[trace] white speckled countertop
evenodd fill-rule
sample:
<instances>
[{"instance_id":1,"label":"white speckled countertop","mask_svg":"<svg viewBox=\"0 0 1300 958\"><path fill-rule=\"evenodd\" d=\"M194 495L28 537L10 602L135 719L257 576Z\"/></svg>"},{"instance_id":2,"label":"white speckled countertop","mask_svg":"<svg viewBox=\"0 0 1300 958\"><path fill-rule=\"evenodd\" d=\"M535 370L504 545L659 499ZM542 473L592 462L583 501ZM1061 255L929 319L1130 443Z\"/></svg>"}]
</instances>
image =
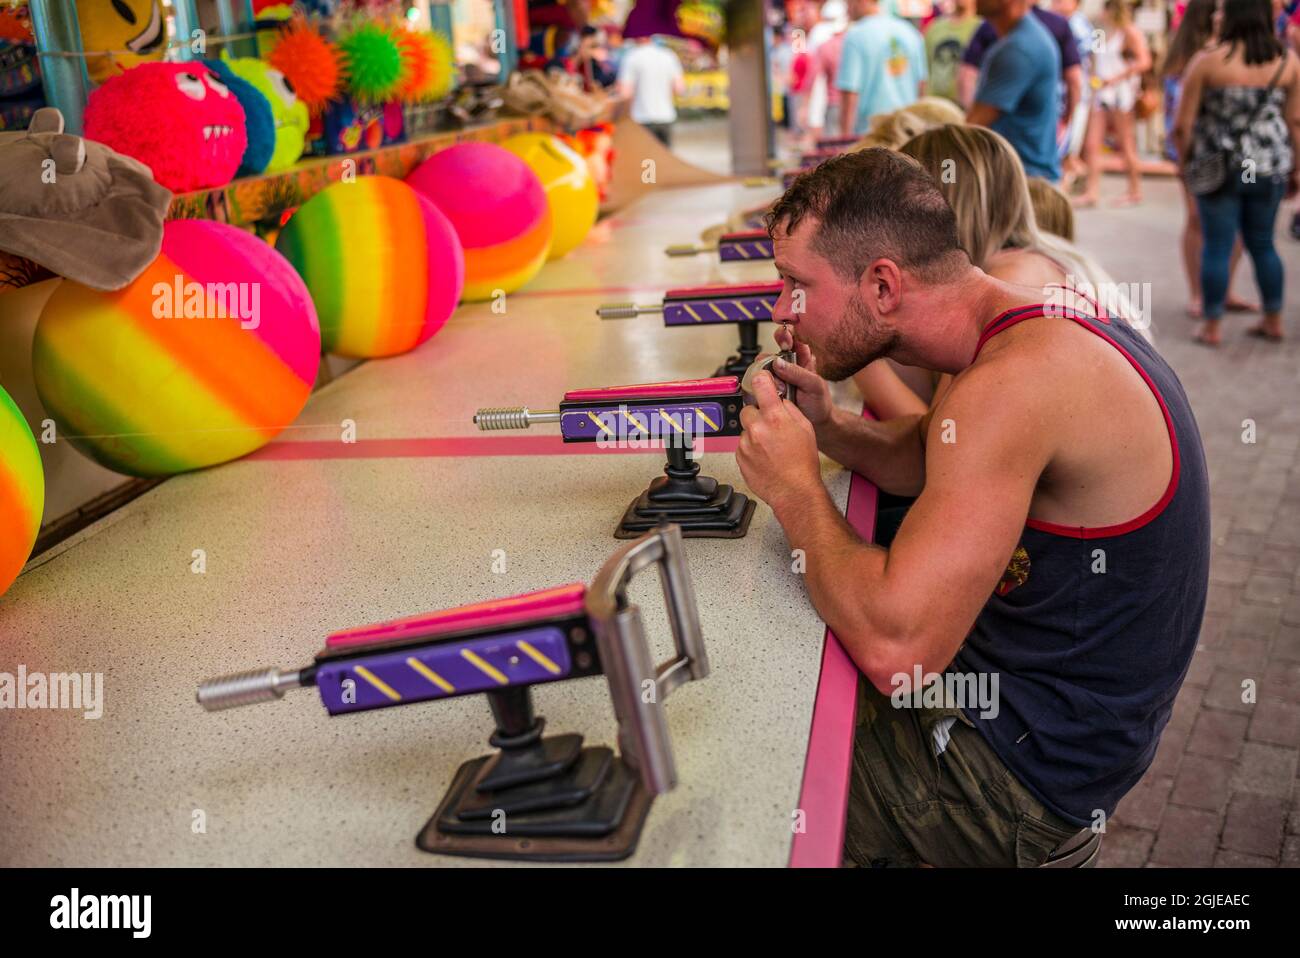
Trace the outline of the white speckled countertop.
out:
<instances>
[{"instance_id":1,"label":"white speckled countertop","mask_svg":"<svg viewBox=\"0 0 1300 958\"><path fill-rule=\"evenodd\" d=\"M452 865L484 863L422 853L413 844L461 762L487 752L491 713L480 695L329 719L311 689L259 706L208 715L193 701L196 684L211 676L260 666L306 666L332 630L590 578L618 544L611 532L625 507L663 467L660 453L600 455L457 458L414 457L243 461L172 479L37 559L0 601L0 670L103 672L106 686L103 718L50 710L0 710L0 865ZM409 355L367 363L316 394L282 441L337 439L342 419L356 420L358 439L477 435L469 417L480 406L525 404L553 409L564 389L706 376L735 346L735 328L666 330L657 316L601 323L594 306L620 300L654 301L668 287L772 278L771 263L721 264L713 256L669 260L662 247L694 240L701 229L772 193L729 185L663 191L601 224L574 254L551 265L498 316L484 305L463 307L434 339ZM654 803L633 865L785 865L789 852L824 636L771 511L760 503L745 539L686 541L713 675L679 689L666 705L680 785ZM603 678L537 686L533 697L550 733L578 731L592 744L612 744L615 725ZM656 578L647 572L633 584L660 661L672 646ZM703 473L745 488L730 453L703 456ZM823 475L842 508L850 476L827 462ZM206 574L190 571L194 549L206 551ZM506 572L491 571L497 549L505 551ZM206 833L193 832L196 809L206 818Z\"/></svg>"}]
</instances>

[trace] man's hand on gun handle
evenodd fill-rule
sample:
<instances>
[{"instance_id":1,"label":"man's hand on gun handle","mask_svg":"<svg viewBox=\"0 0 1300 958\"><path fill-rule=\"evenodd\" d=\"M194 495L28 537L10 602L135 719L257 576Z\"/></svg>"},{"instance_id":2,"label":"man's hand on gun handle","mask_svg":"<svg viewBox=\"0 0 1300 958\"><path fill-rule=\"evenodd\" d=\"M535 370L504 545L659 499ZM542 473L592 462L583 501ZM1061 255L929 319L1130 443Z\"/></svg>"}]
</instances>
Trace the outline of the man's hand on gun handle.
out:
<instances>
[{"instance_id":1,"label":"man's hand on gun handle","mask_svg":"<svg viewBox=\"0 0 1300 958\"><path fill-rule=\"evenodd\" d=\"M779 359L773 365L773 370L780 379L796 388L796 405L808 422L818 429L829 422L833 408L829 385L818 373L816 359L807 344L795 343L789 328L783 325L776 330L775 336L778 347L783 351L794 351L797 363L791 364Z\"/></svg>"},{"instance_id":2,"label":"man's hand on gun handle","mask_svg":"<svg viewBox=\"0 0 1300 958\"><path fill-rule=\"evenodd\" d=\"M787 503L795 504L822 489L815 423L829 422L832 406L828 385L815 371L815 361L807 346L796 346L797 365L778 360L774 370L781 379L797 389L796 403L783 401L771 372L760 372L753 378L752 387L755 404L740 411L743 430L736 452L737 464L753 493L778 511ZM787 351L793 344L791 335L783 329L777 332L778 344Z\"/></svg>"}]
</instances>

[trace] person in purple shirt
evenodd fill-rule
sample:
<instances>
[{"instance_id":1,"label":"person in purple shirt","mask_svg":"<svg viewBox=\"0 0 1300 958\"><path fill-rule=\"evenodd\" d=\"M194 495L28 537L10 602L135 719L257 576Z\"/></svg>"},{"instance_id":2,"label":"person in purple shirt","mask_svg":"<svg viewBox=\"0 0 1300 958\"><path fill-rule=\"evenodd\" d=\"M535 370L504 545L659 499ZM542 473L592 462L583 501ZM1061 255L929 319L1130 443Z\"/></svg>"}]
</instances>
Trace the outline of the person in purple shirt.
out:
<instances>
[{"instance_id":1,"label":"person in purple shirt","mask_svg":"<svg viewBox=\"0 0 1300 958\"><path fill-rule=\"evenodd\" d=\"M1083 72L1078 45L1067 18L1032 4L1030 11L1050 32L1060 48L1062 67L1062 116L1058 130L1058 142L1065 133L1065 127L1083 97ZM983 59L987 52L1000 38L987 18L971 38L958 71L958 89L960 102L966 109L970 108Z\"/></svg>"}]
</instances>

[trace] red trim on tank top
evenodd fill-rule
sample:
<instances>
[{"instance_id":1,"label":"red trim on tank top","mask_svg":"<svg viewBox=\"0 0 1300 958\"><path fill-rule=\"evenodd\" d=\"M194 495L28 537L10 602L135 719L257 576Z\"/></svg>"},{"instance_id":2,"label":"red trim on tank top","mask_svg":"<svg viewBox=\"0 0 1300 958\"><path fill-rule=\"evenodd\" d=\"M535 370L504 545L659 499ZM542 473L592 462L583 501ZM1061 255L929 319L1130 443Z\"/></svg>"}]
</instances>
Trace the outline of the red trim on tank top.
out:
<instances>
[{"instance_id":1,"label":"red trim on tank top","mask_svg":"<svg viewBox=\"0 0 1300 958\"><path fill-rule=\"evenodd\" d=\"M1058 288L1071 293L1083 300L1093 307L1094 314L1093 318L1107 325L1111 325L1111 319L1108 313L1102 309L1096 299L1073 287L1057 283L1047 284L1045 288Z\"/></svg>"},{"instance_id":2,"label":"red trim on tank top","mask_svg":"<svg viewBox=\"0 0 1300 958\"><path fill-rule=\"evenodd\" d=\"M989 338L1018 321L1028 318L1036 318L1049 315L1045 310L1051 309L1062 315L1079 311L1048 304L1030 304L1005 310L999 314L983 328L972 358L972 363ZM1110 316L1102 310L1096 299L1063 284L1048 284L1049 287L1059 288L1073 293L1093 307L1095 315L1087 318L1094 319L1107 325L1111 324Z\"/></svg>"},{"instance_id":3,"label":"red trim on tank top","mask_svg":"<svg viewBox=\"0 0 1300 958\"><path fill-rule=\"evenodd\" d=\"M1065 310L1052 307L1053 313L1047 313L1048 304L1037 304L1008 310L998 315L984 328L976 347L972 363L989 339L1016 324L1027 319L1057 316L1070 319L1107 342L1122 355L1142 378L1156 399L1165 421L1170 441L1172 464L1170 480L1161 498L1151 507L1136 518L1115 525L1100 527L1080 527L1068 526L1027 518L1026 526L1032 529L1070 538L1091 539L1123 535L1143 527L1159 516L1169 504L1177 489L1181 468L1181 461L1175 427L1164 398L1159 389L1148 373L1123 346L1104 331L1092 325L1089 320L1100 321L1100 317L1087 316L1074 310Z\"/></svg>"}]
</instances>

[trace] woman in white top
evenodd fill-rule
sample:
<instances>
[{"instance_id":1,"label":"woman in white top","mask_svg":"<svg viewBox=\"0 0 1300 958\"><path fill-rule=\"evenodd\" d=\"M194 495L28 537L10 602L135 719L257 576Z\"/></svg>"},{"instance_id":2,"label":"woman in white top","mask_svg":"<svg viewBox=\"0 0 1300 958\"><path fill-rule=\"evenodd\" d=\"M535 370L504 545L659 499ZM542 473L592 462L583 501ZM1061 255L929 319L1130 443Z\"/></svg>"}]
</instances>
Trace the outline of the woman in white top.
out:
<instances>
[{"instance_id":1,"label":"woman in white top","mask_svg":"<svg viewBox=\"0 0 1300 958\"><path fill-rule=\"evenodd\" d=\"M1101 163L1102 146L1108 127L1114 132L1126 161L1128 176L1128 191L1115 205L1135 205L1141 201L1141 186L1135 132L1135 109L1142 76L1153 64L1145 38L1133 22L1131 0L1107 0L1101 21L1102 29L1094 37L1092 85L1092 109L1084 149L1084 160L1088 169L1085 192L1076 200L1076 205L1084 207L1096 206L1102 172Z\"/></svg>"}]
</instances>

